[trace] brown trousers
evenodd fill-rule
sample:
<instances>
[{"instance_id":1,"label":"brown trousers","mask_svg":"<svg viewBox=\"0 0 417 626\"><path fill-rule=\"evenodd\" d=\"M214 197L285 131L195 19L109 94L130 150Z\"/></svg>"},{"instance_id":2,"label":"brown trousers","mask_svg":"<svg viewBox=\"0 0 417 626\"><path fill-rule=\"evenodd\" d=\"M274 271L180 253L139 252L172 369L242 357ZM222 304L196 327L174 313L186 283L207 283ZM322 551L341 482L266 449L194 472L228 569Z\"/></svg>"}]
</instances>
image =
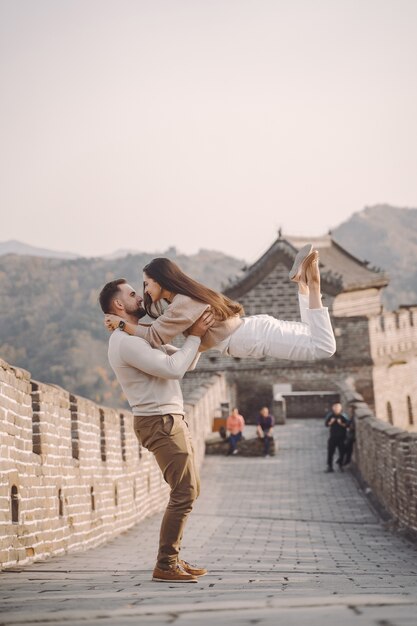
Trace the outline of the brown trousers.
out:
<instances>
[{"instance_id":1,"label":"brown trousers","mask_svg":"<svg viewBox=\"0 0 417 626\"><path fill-rule=\"evenodd\" d=\"M162 569L167 569L177 563L184 529L188 516L192 509L193 504L200 491L200 484L198 472L195 463L194 452L188 427L182 415L167 414L158 416L134 416L134 427L135 433L142 445L153 453L166 481L171 489L170 498L161 524L159 550L157 560L157 566Z\"/></svg>"}]
</instances>

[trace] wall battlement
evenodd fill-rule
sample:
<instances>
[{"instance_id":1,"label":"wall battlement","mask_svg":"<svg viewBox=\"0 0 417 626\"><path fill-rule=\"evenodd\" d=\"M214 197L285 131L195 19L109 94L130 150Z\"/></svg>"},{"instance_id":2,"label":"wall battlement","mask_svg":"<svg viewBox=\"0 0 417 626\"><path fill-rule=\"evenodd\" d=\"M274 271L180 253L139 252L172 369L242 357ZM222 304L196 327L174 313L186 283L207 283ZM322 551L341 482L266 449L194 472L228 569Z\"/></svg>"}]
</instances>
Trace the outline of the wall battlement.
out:
<instances>
[{"instance_id":1,"label":"wall battlement","mask_svg":"<svg viewBox=\"0 0 417 626\"><path fill-rule=\"evenodd\" d=\"M162 509L166 504L169 490L152 455L140 445L133 431L131 413L103 407L58 387L31 380L30 373L0 360L0 561L2 568L22 564L51 555L95 546L122 532L144 518ZM222 402L228 399L224 375L214 374L205 380L199 391L189 395L186 402L187 419L194 438L198 465L203 462L205 436L211 431L212 419Z\"/></svg>"},{"instance_id":2,"label":"wall battlement","mask_svg":"<svg viewBox=\"0 0 417 626\"><path fill-rule=\"evenodd\" d=\"M369 323L371 340L372 354L375 361L394 358L399 354L412 352L417 353L417 304L416 306L402 307L398 311L385 312L377 316L371 317Z\"/></svg>"},{"instance_id":3,"label":"wall battlement","mask_svg":"<svg viewBox=\"0 0 417 626\"><path fill-rule=\"evenodd\" d=\"M343 400L353 408L356 427L355 462L362 478L367 484L376 500L387 511L397 527L408 531L413 537L417 539L417 433L410 433L384 422L376 417L360 396L351 390L345 388L343 392Z\"/></svg>"},{"instance_id":4,"label":"wall battlement","mask_svg":"<svg viewBox=\"0 0 417 626\"><path fill-rule=\"evenodd\" d=\"M369 331L371 351L374 365L372 371L376 414L380 419L405 430L417 432L417 306L405 306L396 311L388 312L369 318Z\"/></svg>"}]
</instances>

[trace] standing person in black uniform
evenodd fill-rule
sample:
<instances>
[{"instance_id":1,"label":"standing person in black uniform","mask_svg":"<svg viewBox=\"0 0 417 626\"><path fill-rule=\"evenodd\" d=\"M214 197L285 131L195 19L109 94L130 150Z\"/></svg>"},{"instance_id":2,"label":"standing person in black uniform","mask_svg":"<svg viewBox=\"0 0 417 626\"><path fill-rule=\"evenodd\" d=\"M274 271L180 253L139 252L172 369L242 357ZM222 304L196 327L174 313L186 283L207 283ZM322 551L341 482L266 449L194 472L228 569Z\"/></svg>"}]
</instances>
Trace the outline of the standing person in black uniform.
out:
<instances>
[{"instance_id":1,"label":"standing person in black uniform","mask_svg":"<svg viewBox=\"0 0 417 626\"><path fill-rule=\"evenodd\" d=\"M327 467L326 472L333 472L333 456L337 448L339 455L337 462L341 471L343 471L344 443L346 436L346 431L349 421L349 419L346 414L342 412L342 406L338 401L331 406L331 411L326 414L325 419L325 426L330 429L328 443Z\"/></svg>"},{"instance_id":2,"label":"standing person in black uniform","mask_svg":"<svg viewBox=\"0 0 417 626\"><path fill-rule=\"evenodd\" d=\"M355 422L354 413L352 409L351 409L347 427L346 432L346 436L344 444L343 466L347 466L350 464L354 446L355 440Z\"/></svg>"}]
</instances>

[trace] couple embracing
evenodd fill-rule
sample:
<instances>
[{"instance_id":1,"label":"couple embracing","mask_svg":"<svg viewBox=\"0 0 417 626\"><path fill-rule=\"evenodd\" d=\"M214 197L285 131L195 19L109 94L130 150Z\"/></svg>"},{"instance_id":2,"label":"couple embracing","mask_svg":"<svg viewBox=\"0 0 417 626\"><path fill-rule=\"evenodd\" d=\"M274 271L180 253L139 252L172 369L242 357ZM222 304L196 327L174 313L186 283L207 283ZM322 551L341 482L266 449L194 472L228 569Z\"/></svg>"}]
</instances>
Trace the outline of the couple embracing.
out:
<instances>
[{"instance_id":1,"label":"couple embracing","mask_svg":"<svg viewBox=\"0 0 417 626\"><path fill-rule=\"evenodd\" d=\"M303 247L297 255L289 275L290 279L298 284L301 322L278 320L268 315L245 316L240 304L190 278L174 262L164 258L153 259L143 270L143 298L122 278L105 284L99 298L107 327L111 332L108 354L109 361L133 412L135 433L143 445L154 454L165 480L171 488L170 497L161 525L158 555L152 579L157 582L195 582L208 571L204 568L192 565L180 557L181 542L186 521L200 490L198 471L195 464L192 442L184 416L183 400L179 381L187 371L195 367L201 352L212 348L230 356L260 358L266 356L294 360L315 360L332 356L335 351L335 341L328 311L321 302L318 252L309 245ZM187 337L179 349L169 343L180 333ZM139 322L147 314L155 320L150 325Z\"/></svg>"}]
</instances>

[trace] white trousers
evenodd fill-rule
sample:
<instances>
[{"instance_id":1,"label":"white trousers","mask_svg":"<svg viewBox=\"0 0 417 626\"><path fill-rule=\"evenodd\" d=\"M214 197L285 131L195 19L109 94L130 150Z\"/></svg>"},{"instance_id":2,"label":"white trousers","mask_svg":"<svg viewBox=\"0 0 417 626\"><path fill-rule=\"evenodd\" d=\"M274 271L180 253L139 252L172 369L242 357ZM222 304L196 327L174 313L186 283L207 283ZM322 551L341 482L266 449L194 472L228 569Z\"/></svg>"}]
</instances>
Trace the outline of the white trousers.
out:
<instances>
[{"instance_id":1,"label":"white trousers","mask_svg":"<svg viewBox=\"0 0 417 626\"><path fill-rule=\"evenodd\" d=\"M259 358L270 356L278 359L299 360L313 360L332 357L336 350L336 343L327 307L316 309L308 309L308 296L299 294L299 303L302 322L280 320L268 315L257 315L244 317L242 325L229 337L215 348L231 356L242 358L246 357Z\"/></svg>"}]
</instances>

